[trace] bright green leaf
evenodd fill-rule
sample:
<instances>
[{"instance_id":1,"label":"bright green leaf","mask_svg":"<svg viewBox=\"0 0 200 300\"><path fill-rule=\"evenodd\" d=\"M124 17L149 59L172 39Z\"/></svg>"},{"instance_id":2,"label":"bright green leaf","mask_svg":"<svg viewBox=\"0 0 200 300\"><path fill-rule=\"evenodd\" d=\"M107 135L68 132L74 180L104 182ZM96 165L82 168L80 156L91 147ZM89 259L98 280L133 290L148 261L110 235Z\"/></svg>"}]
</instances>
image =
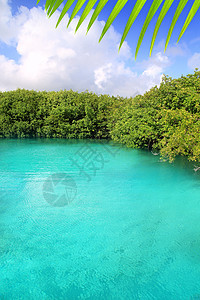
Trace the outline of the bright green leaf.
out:
<instances>
[{"instance_id":1,"label":"bright green leaf","mask_svg":"<svg viewBox=\"0 0 200 300\"><path fill-rule=\"evenodd\" d=\"M89 31L94 22L97 18L104 7L108 1L109 0L101 0L98 4L90 20L87 30L87 32Z\"/></svg>"},{"instance_id":2,"label":"bright green leaf","mask_svg":"<svg viewBox=\"0 0 200 300\"><path fill-rule=\"evenodd\" d=\"M87 4L80 18L77 26L75 30L76 32L80 26L88 15L95 4L96 4L97 0L90 0Z\"/></svg>"},{"instance_id":3,"label":"bright green leaf","mask_svg":"<svg viewBox=\"0 0 200 300\"><path fill-rule=\"evenodd\" d=\"M138 0L133 9L127 23L124 31L123 34L120 44L119 49L120 49L130 29L135 20L142 9L147 0Z\"/></svg>"},{"instance_id":4,"label":"bright green leaf","mask_svg":"<svg viewBox=\"0 0 200 300\"><path fill-rule=\"evenodd\" d=\"M200 6L200 2L199 0L195 0L195 2L194 2L192 7L190 11L184 24L180 34L177 42L178 42L187 28L191 21L194 17L196 13Z\"/></svg>"},{"instance_id":5,"label":"bright green leaf","mask_svg":"<svg viewBox=\"0 0 200 300\"><path fill-rule=\"evenodd\" d=\"M152 51L158 31L167 13L175 0L153 0L143 25L138 41L135 54L135 57L137 57L138 52L149 24L157 11L162 2L164 1L164 4L158 17L155 28L154 30L150 48L150 56ZM87 4L82 14L76 27L75 31L77 31L80 26L88 15L98 0L76 0L76 5L69 20L68 25L87 1ZM120 49L131 27L140 13L144 6L147 0L137 0L131 12L125 27L120 43L119 49ZM113 22L120 12L124 7L129 0L117 0L115 5L109 16L103 29L101 34L100 39L101 40ZM175 26L180 15L188 2L188 0L179 0L179 3L170 26L167 37L165 45L165 51L168 44ZM178 40L179 41L182 36L196 13L200 6L200 0L193 0L194 2L192 7L183 26L180 34ZM64 1L65 0L46 0L45 9L50 18L53 14ZM87 33L95 21L109 0L99 0L99 2L91 17L89 24L87 28ZM57 27L69 9L75 1L75 0L67 0L58 20L56 26ZM38 5L41 0L36 0Z\"/></svg>"},{"instance_id":6,"label":"bright green leaf","mask_svg":"<svg viewBox=\"0 0 200 300\"><path fill-rule=\"evenodd\" d=\"M164 4L161 11L156 24L153 35L151 43L150 52L150 57L152 52L152 51L155 41L158 31L165 16L169 10L174 1L175 0L166 0Z\"/></svg>"},{"instance_id":7,"label":"bright green leaf","mask_svg":"<svg viewBox=\"0 0 200 300\"><path fill-rule=\"evenodd\" d=\"M99 40L100 42L101 40L113 22L116 17L125 5L126 4L128 0L118 0L118 1L112 11L104 27Z\"/></svg>"},{"instance_id":8,"label":"bright green leaf","mask_svg":"<svg viewBox=\"0 0 200 300\"><path fill-rule=\"evenodd\" d=\"M63 9L57 22L56 27L57 27L67 12L68 10L71 6L75 0L68 0Z\"/></svg>"},{"instance_id":9,"label":"bright green leaf","mask_svg":"<svg viewBox=\"0 0 200 300\"><path fill-rule=\"evenodd\" d=\"M46 0L45 8L46 12L49 8L53 7L54 0Z\"/></svg>"},{"instance_id":10,"label":"bright green leaf","mask_svg":"<svg viewBox=\"0 0 200 300\"><path fill-rule=\"evenodd\" d=\"M165 52L168 45L170 39L175 25L180 15L188 1L189 0L181 0L179 3L179 4L174 15L172 22L170 26L170 28L168 32L168 34L165 45Z\"/></svg>"},{"instance_id":11,"label":"bright green leaf","mask_svg":"<svg viewBox=\"0 0 200 300\"><path fill-rule=\"evenodd\" d=\"M139 37L138 43L136 48L135 57L136 58L140 47L145 33L147 29L150 22L158 9L161 4L163 0L157 0L153 2L146 18L142 29Z\"/></svg>"},{"instance_id":12,"label":"bright green leaf","mask_svg":"<svg viewBox=\"0 0 200 300\"><path fill-rule=\"evenodd\" d=\"M78 0L74 9L70 17L67 27L68 27L72 20L84 4L86 1L87 0Z\"/></svg>"},{"instance_id":13,"label":"bright green leaf","mask_svg":"<svg viewBox=\"0 0 200 300\"><path fill-rule=\"evenodd\" d=\"M50 18L52 15L63 2L65 0L57 0L56 3L55 2L53 9L51 6L51 9L47 12L49 13L47 13Z\"/></svg>"}]
</instances>

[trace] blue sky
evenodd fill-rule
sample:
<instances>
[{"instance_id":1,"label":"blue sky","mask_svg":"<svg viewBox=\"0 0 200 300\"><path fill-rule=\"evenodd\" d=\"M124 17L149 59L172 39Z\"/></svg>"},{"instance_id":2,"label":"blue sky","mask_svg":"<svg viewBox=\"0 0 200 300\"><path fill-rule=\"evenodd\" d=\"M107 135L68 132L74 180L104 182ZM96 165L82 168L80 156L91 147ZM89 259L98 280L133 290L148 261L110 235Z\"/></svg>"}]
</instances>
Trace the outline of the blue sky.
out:
<instances>
[{"instance_id":1,"label":"blue sky","mask_svg":"<svg viewBox=\"0 0 200 300\"><path fill-rule=\"evenodd\" d=\"M39 90L48 90L71 89L80 91L89 90L99 93L105 93L123 96L133 96L139 93L143 93L154 85L159 85L163 73L174 78L191 73L195 67L200 67L200 12L198 11L179 43L176 43L181 27L184 23L187 14L194 1L189 1L176 25L166 53L164 53L165 39L175 10L179 2L175 1L164 20L159 31L151 59L149 55L149 51L152 34L161 6L147 30L136 61L134 59L134 53L139 35L144 19L152 1L148 1L131 29L119 55L117 48L127 20L131 10L135 2L130 0L114 22L113 26L99 45L98 41L103 25L102 21L106 20L116 1L110 0L103 10L88 36L85 36L88 19L75 36L74 30L78 20L78 15L72 23L69 29L66 29L67 15L59 27L55 29L58 13L48 20L44 11L44 0L37 6L36 1L30 0L0 0L0 66L1 70L0 81L0 90L10 90L18 88L25 88Z\"/></svg>"}]
</instances>

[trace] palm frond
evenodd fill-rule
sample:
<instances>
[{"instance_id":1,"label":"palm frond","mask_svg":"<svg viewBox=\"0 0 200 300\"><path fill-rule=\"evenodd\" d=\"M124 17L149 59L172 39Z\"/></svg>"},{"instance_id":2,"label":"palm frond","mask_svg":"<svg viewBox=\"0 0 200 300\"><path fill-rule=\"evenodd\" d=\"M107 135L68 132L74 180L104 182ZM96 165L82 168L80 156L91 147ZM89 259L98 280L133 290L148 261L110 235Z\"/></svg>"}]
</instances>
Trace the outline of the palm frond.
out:
<instances>
[{"instance_id":1,"label":"palm frond","mask_svg":"<svg viewBox=\"0 0 200 300\"><path fill-rule=\"evenodd\" d=\"M97 18L100 13L108 1L109 0L100 0L95 10L94 11L94 12L90 20L87 30L87 32L89 31L94 22Z\"/></svg>"},{"instance_id":2,"label":"palm frond","mask_svg":"<svg viewBox=\"0 0 200 300\"><path fill-rule=\"evenodd\" d=\"M77 25L76 30L77 31L80 26L83 22L90 12L92 8L93 8L97 1L98 0L90 0L87 4L81 16Z\"/></svg>"},{"instance_id":3,"label":"palm frond","mask_svg":"<svg viewBox=\"0 0 200 300\"><path fill-rule=\"evenodd\" d=\"M170 39L175 25L181 13L186 5L188 1L189 0L180 0L179 4L176 10L171 24L168 33L165 45L165 52L166 50L166 49L168 45Z\"/></svg>"},{"instance_id":4,"label":"palm frond","mask_svg":"<svg viewBox=\"0 0 200 300\"><path fill-rule=\"evenodd\" d=\"M178 42L187 28L191 21L194 17L196 13L200 6L200 2L199 0L195 0L191 9L183 26L177 42Z\"/></svg>"},{"instance_id":5,"label":"palm frond","mask_svg":"<svg viewBox=\"0 0 200 300\"><path fill-rule=\"evenodd\" d=\"M68 26L83 6L86 5L81 15L77 26L75 30L76 32L93 8L94 11L89 21L87 32L88 32L94 23L109 0L46 0L45 9L48 16L51 17L63 2L65 2L64 7L61 12L58 20L56 26L57 27L70 8L74 2L76 2L75 6L70 17L69 21L67 25ZM150 0L152 2L146 17L138 39L138 42L136 48L135 57L137 57L138 52L142 42L147 29L152 19L162 4L162 6L159 15L157 12L157 21L154 30L151 42L150 49L150 55L151 55L158 31L166 15L170 9L175 0ZM143 9L148 0L137 0L132 10L125 26L124 32L123 32L119 48L120 49L130 29L138 16ZM116 3L109 16L102 31L99 41L101 41L107 31L113 23L113 22L127 3L127 2L132 0L117 0ZM165 50L166 50L175 26L181 14L189 0L179 0L179 3L176 9L171 23L169 29L165 45ZM177 43L182 36L197 12L200 6L200 0L193 0L194 2L188 14L184 24L180 30L180 32ZM37 4L41 1L37 0ZM97 4L95 9L96 2Z\"/></svg>"},{"instance_id":6,"label":"palm frond","mask_svg":"<svg viewBox=\"0 0 200 300\"><path fill-rule=\"evenodd\" d=\"M68 27L72 20L76 15L78 12L82 7L86 1L87 0L78 0L74 9L70 17L67 27Z\"/></svg>"},{"instance_id":7,"label":"palm frond","mask_svg":"<svg viewBox=\"0 0 200 300\"><path fill-rule=\"evenodd\" d=\"M118 1L112 11L104 27L99 40L100 42L101 40L113 22L114 20L125 5L126 4L128 0L120 0L122 1Z\"/></svg>"},{"instance_id":8,"label":"palm frond","mask_svg":"<svg viewBox=\"0 0 200 300\"><path fill-rule=\"evenodd\" d=\"M136 58L141 44L144 37L144 35L149 25L149 24L153 17L156 12L161 4L163 0L155 0L157 1L153 1L153 2L146 18L141 31L138 41L135 54L135 58Z\"/></svg>"},{"instance_id":9,"label":"palm frond","mask_svg":"<svg viewBox=\"0 0 200 300\"><path fill-rule=\"evenodd\" d=\"M153 34L152 40L151 42L150 53L150 57L151 55L157 34L163 20L165 16L169 10L174 1L175 0L167 0L169 1L165 1L159 16L157 20Z\"/></svg>"},{"instance_id":10,"label":"palm frond","mask_svg":"<svg viewBox=\"0 0 200 300\"><path fill-rule=\"evenodd\" d=\"M120 49L130 29L140 12L145 4L147 0L140 0L142 1L137 1L131 13L125 28L122 36L119 48Z\"/></svg>"}]
</instances>

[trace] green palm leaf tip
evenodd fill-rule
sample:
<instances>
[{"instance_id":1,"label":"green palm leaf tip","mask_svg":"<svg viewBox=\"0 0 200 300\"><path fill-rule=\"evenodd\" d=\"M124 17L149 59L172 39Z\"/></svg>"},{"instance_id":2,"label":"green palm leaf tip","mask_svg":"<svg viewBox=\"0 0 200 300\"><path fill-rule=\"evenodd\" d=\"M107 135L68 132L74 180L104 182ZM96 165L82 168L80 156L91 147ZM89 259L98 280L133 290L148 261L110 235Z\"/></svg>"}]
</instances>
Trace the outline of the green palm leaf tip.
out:
<instances>
[{"instance_id":1,"label":"green palm leaf tip","mask_svg":"<svg viewBox=\"0 0 200 300\"><path fill-rule=\"evenodd\" d=\"M137 56L137 55L143 39L144 37L144 35L147 29L149 24L159 7L163 1L164 0L155 0L152 4L150 9L146 18L142 29L140 34L136 49L135 56L135 60Z\"/></svg>"},{"instance_id":2,"label":"green palm leaf tip","mask_svg":"<svg viewBox=\"0 0 200 300\"><path fill-rule=\"evenodd\" d=\"M76 28L75 31L77 31L80 26L88 15L91 10L95 4L96 4L97 0L90 0L87 4L80 18Z\"/></svg>"},{"instance_id":3,"label":"green palm leaf tip","mask_svg":"<svg viewBox=\"0 0 200 300\"><path fill-rule=\"evenodd\" d=\"M49 8L51 9L53 6L55 1L53 0L46 0L45 7L46 12Z\"/></svg>"},{"instance_id":4,"label":"green palm leaf tip","mask_svg":"<svg viewBox=\"0 0 200 300\"><path fill-rule=\"evenodd\" d=\"M65 0L58 0L54 2L54 6L49 9L47 14L48 14L49 17L53 16L52 15L63 2Z\"/></svg>"},{"instance_id":5,"label":"green palm leaf tip","mask_svg":"<svg viewBox=\"0 0 200 300\"><path fill-rule=\"evenodd\" d=\"M108 1L109 0L100 0L95 10L96 11L94 11L89 23L87 30L87 32L89 31L94 22L97 18L100 13Z\"/></svg>"},{"instance_id":6,"label":"green palm leaf tip","mask_svg":"<svg viewBox=\"0 0 200 300\"><path fill-rule=\"evenodd\" d=\"M71 6L75 0L68 0L63 9L57 22L56 26L57 28L59 24L67 12L68 10Z\"/></svg>"},{"instance_id":7,"label":"green palm leaf tip","mask_svg":"<svg viewBox=\"0 0 200 300\"><path fill-rule=\"evenodd\" d=\"M130 29L132 25L136 19L146 2L148 0L138 0L135 5L131 13L127 23L121 39L119 49L120 49Z\"/></svg>"},{"instance_id":8,"label":"green palm leaf tip","mask_svg":"<svg viewBox=\"0 0 200 300\"><path fill-rule=\"evenodd\" d=\"M163 6L157 21L154 31L151 43L150 52L150 56L151 56L153 48L157 34L163 20L165 16L169 10L174 1L175 0L166 0Z\"/></svg>"},{"instance_id":9,"label":"green palm leaf tip","mask_svg":"<svg viewBox=\"0 0 200 300\"><path fill-rule=\"evenodd\" d=\"M69 21L67 25L67 28L69 26L72 20L84 4L86 1L87 0L78 0L74 9L70 17Z\"/></svg>"},{"instance_id":10,"label":"green palm leaf tip","mask_svg":"<svg viewBox=\"0 0 200 300\"><path fill-rule=\"evenodd\" d=\"M195 2L194 2L192 7L190 11L184 24L178 39L177 44L190 23L194 17L196 13L200 6L200 2L199 0L195 0Z\"/></svg>"},{"instance_id":11,"label":"green palm leaf tip","mask_svg":"<svg viewBox=\"0 0 200 300\"><path fill-rule=\"evenodd\" d=\"M179 4L174 15L172 22L170 26L170 28L168 32L168 34L165 45L165 52L168 45L170 39L175 25L181 13L186 5L188 1L189 0L180 0Z\"/></svg>"},{"instance_id":12,"label":"green palm leaf tip","mask_svg":"<svg viewBox=\"0 0 200 300\"><path fill-rule=\"evenodd\" d=\"M118 1L112 11L104 27L100 37L99 42L100 42L103 37L113 22L114 20L125 5L126 4L128 0L118 0Z\"/></svg>"}]
</instances>

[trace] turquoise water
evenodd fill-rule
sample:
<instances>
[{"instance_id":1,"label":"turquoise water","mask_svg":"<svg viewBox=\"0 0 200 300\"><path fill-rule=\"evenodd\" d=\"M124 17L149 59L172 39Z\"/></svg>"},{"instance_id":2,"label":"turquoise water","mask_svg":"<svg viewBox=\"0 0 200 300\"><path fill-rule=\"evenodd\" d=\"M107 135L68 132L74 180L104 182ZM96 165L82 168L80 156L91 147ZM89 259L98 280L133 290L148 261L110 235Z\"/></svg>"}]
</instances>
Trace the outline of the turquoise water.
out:
<instances>
[{"instance_id":1,"label":"turquoise water","mask_svg":"<svg viewBox=\"0 0 200 300\"><path fill-rule=\"evenodd\" d=\"M183 159L178 159L175 164L161 163L158 157L146 151L120 148L120 146L97 142L54 140L0 140L0 299L143 299L200 299L200 174L193 171L193 164L188 163Z\"/></svg>"}]
</instances>

